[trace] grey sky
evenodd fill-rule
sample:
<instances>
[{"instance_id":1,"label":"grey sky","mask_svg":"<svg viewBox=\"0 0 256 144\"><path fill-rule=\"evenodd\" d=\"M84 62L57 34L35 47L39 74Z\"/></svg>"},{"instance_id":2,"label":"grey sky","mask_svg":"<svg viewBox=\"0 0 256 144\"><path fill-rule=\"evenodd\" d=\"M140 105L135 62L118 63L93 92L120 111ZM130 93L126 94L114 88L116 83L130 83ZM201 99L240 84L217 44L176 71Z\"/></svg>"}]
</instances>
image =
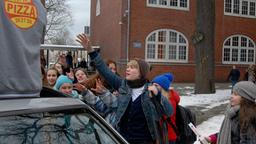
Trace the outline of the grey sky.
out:
<instances>
[{"instance_id":1,"label":"grey sky","mask_svg":"<svg viewBox=\"0 0 256 144\"><path fill-rule=\"evenodd\" d=\"M73 24L75 24L71 27L70 28L71 35L74 37L78 34L84 31L84 26L89 25L90 25L90 0L68 0L67 2L70 6L73 18Z\"/></svg>"}]
</instances>

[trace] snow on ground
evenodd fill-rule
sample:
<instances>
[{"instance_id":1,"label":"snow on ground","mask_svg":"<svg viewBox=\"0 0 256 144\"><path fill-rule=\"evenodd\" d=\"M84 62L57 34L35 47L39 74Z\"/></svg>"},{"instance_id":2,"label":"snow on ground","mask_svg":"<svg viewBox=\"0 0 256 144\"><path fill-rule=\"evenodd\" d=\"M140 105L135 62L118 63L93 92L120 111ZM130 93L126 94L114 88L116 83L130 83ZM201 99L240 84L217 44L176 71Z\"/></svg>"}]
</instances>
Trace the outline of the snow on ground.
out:
<instances>
[{"instance_id":1,"label":"snow on ground","mask_svg":"<svg viewBox=\"0 0 256 144\"><path fill-rule=\"evenodd\" d=\"M231 95L230 93L230 89L227 89L223 90L216 90L216 93L214 94L195 94L189 93L189 96L183 96L181 95L180 105L185 106L204 106L209 109L224 103L227 103Z\"/></svg>"},{"instance_id":2,"label":"snow on ground","mask_svg":"<svg viewBox=\"0 0 256 144\"><path fill-rule=\"evenodd\" d=\"M215 116L211 118L197 126L197 128L200 133L201 134L207 136L208 136L212 134L216 133L220 130L221 124L224 118L224 115L218 115L216 116Z\"/></svg>"},{"instance_id":3,"label":"snow on ground","mask_svg":"<svg viewBox=\"0 0 256 144\"><path fill-rule=\"evenodd\" d=\"M198 106L203 107L202 111L206 111L222 104L228 103L231 95L230 90L231 89L217 89L215 94L193 94L193 87L184 87L187 91L181 95L180 105L185 106ZM224 115L217 115L213 117L212 117L207 120L196 126L200 134L201 134L204 136L208 136L210 135L218 132L221 126L221 124L224 118ZM200 144L199 142L195 142L194 144Z\"/></svg>"}]
</instances>

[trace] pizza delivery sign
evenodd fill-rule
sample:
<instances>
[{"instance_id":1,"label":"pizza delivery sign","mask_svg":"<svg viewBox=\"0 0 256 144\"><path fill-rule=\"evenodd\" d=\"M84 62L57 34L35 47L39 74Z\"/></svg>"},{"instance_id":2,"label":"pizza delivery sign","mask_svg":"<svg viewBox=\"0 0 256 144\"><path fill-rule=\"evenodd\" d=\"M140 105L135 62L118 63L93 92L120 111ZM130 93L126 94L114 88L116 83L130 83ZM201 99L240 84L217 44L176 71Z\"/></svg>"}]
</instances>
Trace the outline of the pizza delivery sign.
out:
<instances>
[{"instance_id":1,"label":"pizza delivery sign","mask_svg":"<svg viewBox=\"0 0 256 144\"><path fill-rule=\"evenodd\" d=\"M36 7L33 3L33 0L4 0L5 10L5 14L6 12L7 16L11 21L13 23L19 28L24 29L28 29L32 27L33 27L37 20L38 16L37 8Z\"/></svg>"}]
</instances>

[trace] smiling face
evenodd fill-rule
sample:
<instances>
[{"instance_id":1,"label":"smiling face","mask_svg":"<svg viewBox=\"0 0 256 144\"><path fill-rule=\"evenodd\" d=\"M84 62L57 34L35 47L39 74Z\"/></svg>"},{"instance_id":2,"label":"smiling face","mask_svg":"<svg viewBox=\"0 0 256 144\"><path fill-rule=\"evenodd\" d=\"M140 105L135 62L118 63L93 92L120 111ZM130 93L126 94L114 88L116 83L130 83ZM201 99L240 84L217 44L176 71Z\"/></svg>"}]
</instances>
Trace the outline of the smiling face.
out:
<instances>
[{"instance_id":1,"label":"smiling face","mask_svg":"<svg viewBox=\"0 0 256 144\"><path fill-rule=\"evenodd\" d=\"M57 76L57 71L52 69L51 69L47 71L47 79L48 83L50 86L54 86L55 82L56 84Z\"/></svg>"},{"instance_id":2,"label":"smiling face","mask_svg":"<svg viewBox=\"0 0 256 144\"><path fill-rule=\"evenodd\" d=\"M241 105L240 104L241 100L241 96L240 96L235 92L233 92L230 99L231 106Z\"/></svg>"},{"instance_id":3,"label":"smiling face","mask_svg":"<svg viewBox=\"0 0 256 144\"><path fill-rule=\"evenodd\" d=\"M86 81L88 78L84 72L82 70L78 70L77 72L76 70L75 76L77 79L78 83L82 83Z\"/></svg>"},{"instance_id":4,"label":"smiling face","mask_svg":"<svg viewBox=\"0 0 256 144\"><path fill-rule=\"evenodd\" d=\"M137 62L138 61L132 60L127 64L126 71L126 79L129 80L135 80L140 79L140 75L139 66Z\"/></svg>"},{"instance_id":5,"label":"smiling face","mask_svg":"<svg viewBox=\"0 0 256 144\"><path fill-rule=\"evenodd\" d=\"M70 83L63 83L59 89L60 92L71 95L72 93L73 85Z\"/></svg>"}]
</instances>

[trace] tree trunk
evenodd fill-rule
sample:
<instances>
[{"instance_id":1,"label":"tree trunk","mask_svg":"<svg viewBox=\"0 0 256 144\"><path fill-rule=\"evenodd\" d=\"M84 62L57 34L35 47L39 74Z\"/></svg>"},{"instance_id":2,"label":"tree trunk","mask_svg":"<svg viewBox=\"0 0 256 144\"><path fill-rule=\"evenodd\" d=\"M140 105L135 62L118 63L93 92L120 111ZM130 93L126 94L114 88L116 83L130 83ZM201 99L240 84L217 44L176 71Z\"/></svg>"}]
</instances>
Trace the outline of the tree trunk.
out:
<instances>
[{"instance_id":1,"label":"tree trunk","mask_svg":"<svg viewBox=\"0 0 256 144\"><path fill-rule=\"evenodd\" d=\"M196 23L196 31L194 34L192 39L195 47L195 52L196 70L195 89L195 93L197 94L208 93L215 93L215 85L214 68L215 64L214 59L214 49L215 17L215 0L197 0Z\"/></svg>"}]
</instances>

